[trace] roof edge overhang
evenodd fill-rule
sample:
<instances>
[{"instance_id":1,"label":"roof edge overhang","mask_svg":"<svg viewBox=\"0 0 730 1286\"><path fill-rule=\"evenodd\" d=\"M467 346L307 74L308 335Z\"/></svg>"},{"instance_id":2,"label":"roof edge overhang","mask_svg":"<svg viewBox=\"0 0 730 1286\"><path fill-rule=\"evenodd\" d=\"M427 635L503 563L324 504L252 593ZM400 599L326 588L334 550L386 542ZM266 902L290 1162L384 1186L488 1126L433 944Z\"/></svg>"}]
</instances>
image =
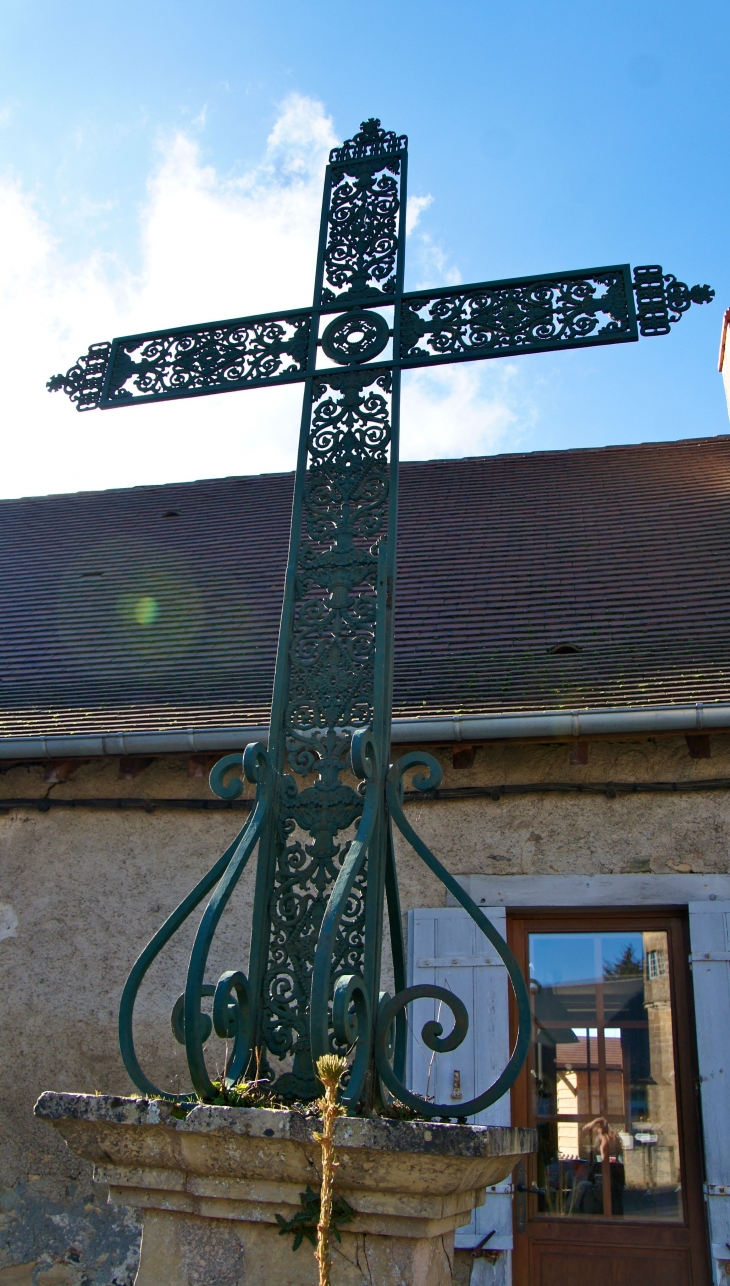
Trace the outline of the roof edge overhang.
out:
<instances>
[{"instance_id":1,"label":"roof edge overhang","mask_svg":"<svg viewBox=\"0 0 730 1286\"><path fill-rule=\"evenodd\" d=\"M392 741L396 744L409 744L519 740L565 740L590 737L660 735L730 730L730 702L696 703L681 705L621 707L486 715L460 714L433 717L395 718L392 725ZM224 753L243 749L249 742L268 739L267 725L166 731L145 731L92 735L78 734L0 738L0 759L36 759L186 753Z\"/></svg>"},{"instance_id":2,"label":"roof edge overhang","mask_svg":"<svg viewBox=\"0 0 730 1286\"><path fill-rule=\"evenodd\" d=\"M723 373L727 337L728 329L730 329L730 308L725 311L722 323L721 338L718 369L720 373Z\"/></svg>"}]
</instances>

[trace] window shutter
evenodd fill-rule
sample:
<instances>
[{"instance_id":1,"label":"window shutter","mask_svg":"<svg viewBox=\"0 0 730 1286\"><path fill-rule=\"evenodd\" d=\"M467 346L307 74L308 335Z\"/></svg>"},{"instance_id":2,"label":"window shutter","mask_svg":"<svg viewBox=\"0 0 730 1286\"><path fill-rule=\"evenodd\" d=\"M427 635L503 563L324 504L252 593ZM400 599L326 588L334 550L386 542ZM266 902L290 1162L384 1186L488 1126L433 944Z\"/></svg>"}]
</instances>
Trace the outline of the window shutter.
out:
<instances>
[{"instance_id":1,"label":"window shutter","mask_svg":"<svg viewBox=\"0 0 730 1286\"><path fill-rule=\"evenodd\" d=\"M730 1149L728 1145L728 1120L730 1116L730 902L690 903L689 911L692 970L705 1157L705 1193L716 1282L728 1282L725 1266L730 1260Z\"/></svg>"},{"instance_id":2,"label":"window shutter","mask_svg":"<svg viewBox=\"0 0 730 1286\"><path fill-rule=\"evenodd\" d=\"M438 1018L447 1034L453 1026L449 1010L439 1015L439 1002L425 999L412 1004L408 1031L408 1083L416 1092L453 1105L453 1116L459 1115L459 1103L470 1099L494 1082L510 1058L507 969L463 908L435 908L408 912L408 984L432 983L450 990L465 1003L469 1016L469 1029L466 1039L456 1051L432 1055L419 1037L425 1022ZM487 1190L486 1204L473 1213L471 1223L456 1231L456 1248L472 1248L494 1229L485 1249L505 1252L493 1266L485 1260L475 1260L476 1280L494 1282L510 1283L512 1238L511 1183L505 1182ZM469 1121L474 1124L510 1126L510 1104L508 1095ZM503 936L507 934L505 907L481 908ZM455 1072L461 1084L455 1087Z\"/></svg>"}]
</instances>

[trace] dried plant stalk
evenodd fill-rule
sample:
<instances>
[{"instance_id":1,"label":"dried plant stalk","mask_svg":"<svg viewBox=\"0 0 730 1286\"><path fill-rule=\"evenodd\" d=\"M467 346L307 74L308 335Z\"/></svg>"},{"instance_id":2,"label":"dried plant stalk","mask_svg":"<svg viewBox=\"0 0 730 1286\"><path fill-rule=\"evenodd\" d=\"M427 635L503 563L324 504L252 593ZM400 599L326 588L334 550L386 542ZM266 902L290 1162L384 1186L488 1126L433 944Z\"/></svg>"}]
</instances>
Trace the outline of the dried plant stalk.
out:
<instances>
[{"instance_id":1,"label":"dried plant stalk","mask_svg":"<svg viewBox=\"0 0 730 1286\"><path fill-rule=\"evenodd\" d=\"M331 1261L329 1237L332 1214L332 1204L334 1173L337 1163L334 1156L333 1139L334 1122L342 1110L337 1100L337 1091L342 1077L347 1067L347 1059L334 1055L324 1055L317 1060L316 1067L317 1076L324 1085L325 1093L319 1104L322 1114L323 1130L313 1136L322 1146L322 1164L320 1198L320 1214L317 1229L317 1244L315 1256L319 1266L319 1286L331 1286Z\"/></svg>"}]
</instances>

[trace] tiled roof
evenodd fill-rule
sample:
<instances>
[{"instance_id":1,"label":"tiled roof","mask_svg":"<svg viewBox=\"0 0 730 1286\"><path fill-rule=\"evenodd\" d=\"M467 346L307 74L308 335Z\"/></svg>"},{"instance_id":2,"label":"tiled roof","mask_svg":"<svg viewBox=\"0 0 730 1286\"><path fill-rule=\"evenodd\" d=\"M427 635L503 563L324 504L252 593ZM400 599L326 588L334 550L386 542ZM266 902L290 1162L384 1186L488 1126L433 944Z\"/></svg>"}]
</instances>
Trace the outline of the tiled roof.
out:
<instances>
[{"instance_id":1,"label":"tiled roof","mask_svg":"<svg viewBox=\"0 0 730 1286\"><path fill-rule=\"evenodd\" d=\"M730 697L730 436L680 442L403 464L396 631L395 713L400 716L530 711L726 700ZM0 502L0 737L261 725L268 718L288 535L292 474L277 474Z\"/></svg>"}]
</instances>

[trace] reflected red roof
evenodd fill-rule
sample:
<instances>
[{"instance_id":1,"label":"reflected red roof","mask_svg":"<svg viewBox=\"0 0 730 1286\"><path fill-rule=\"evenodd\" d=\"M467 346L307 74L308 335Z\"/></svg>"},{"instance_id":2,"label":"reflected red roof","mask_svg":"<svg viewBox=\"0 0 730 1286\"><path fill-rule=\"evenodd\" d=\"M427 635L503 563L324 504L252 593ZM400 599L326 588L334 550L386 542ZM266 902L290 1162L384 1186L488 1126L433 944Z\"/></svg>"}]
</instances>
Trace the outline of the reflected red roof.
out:
<instances>
[{"instance_id":1,"label":"reflected red roof","mask_svg":"<svg viewBox=\"0 0 730 1286\"><path fill-rule=\"evenodd\" d=\"M587 1038L583 1035L574 1043L559 1043L556 1047L556 1066L563 1070L585 1070L588 1066L588 1052L590 1055L590 1065L592 1069L598 1069L598 1042L597 1037L590 1036L590 1050L587 1049ZM607 1069L623 1069L623 1062L620 1037L605 1037L605 1056Z\"/></svg>"}]
</instances>

